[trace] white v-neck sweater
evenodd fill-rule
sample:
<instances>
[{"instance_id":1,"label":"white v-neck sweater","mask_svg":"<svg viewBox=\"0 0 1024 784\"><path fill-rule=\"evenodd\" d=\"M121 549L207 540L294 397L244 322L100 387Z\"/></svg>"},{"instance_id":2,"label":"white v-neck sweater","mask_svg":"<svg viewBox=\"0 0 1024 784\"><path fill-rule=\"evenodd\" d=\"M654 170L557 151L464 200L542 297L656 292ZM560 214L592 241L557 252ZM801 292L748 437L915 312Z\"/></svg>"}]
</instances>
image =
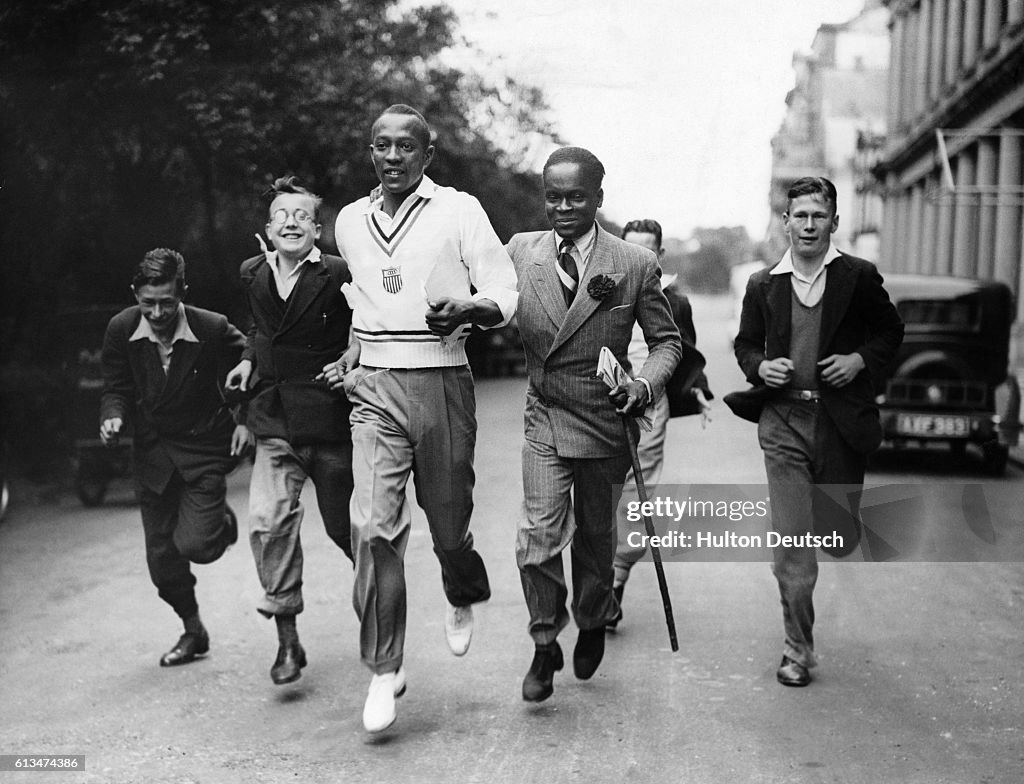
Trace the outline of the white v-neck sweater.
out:
<instances>
[{"instance_id":1,"label":"white v-neck sweater","mask_svg":"<svg viewBox=\"0 0 1024 784\"><path fill-rule=\"evenodd\" d=\"M381 211L381 201L363 198L346 206L338 215L335 228L336 242L352 273L353 285L346 291L353 314L353 329L361 344L361 363L373 367L406 368L459 366L467 363L465 340L470 328L466 324L445 341L430 332L424 319L428 309L424 288L429 284L431 298L447 295L459 299L488 299L496 303L502 314L502 326L513 316L517 300L516 275L510 259L476 198L452 188L439 186L424 176L415 192L407 197L393 218Z\"/></svg>"}]
</instances>

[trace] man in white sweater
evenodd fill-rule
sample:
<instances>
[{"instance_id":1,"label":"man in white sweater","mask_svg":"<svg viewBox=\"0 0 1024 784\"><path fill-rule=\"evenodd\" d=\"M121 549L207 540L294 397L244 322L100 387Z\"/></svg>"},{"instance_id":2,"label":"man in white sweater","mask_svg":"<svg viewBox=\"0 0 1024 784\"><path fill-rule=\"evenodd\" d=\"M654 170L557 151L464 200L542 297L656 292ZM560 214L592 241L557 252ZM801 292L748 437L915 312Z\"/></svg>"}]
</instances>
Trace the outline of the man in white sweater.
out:
<instances>
[{"instance_id":1,"label":"man in white sweater","mask_svg":"<svg viewBox=\"0 0 1024 784\"><path fill-rule=\"evenodd\" d=\"M450 649L458 657L468 650L472 632L472 604L490 598L487 572L470 535L476 430L474 387L464 346L472 323L485 328L507 324L518 302L513 265L478 201L468 194L436 184L423 174L434 153L428 124L414 108L396 104L385 111L372 126L370 150L381 188L342 209L336 222L336 242L351 271L354 282L345 289L353 310L354 349L324 373L333 386L342 384L352 403L353 472L352 527L356 572L353 602L361 624L361 657L374 673L362 717L367 732L381 732L396 720L395 700L404 690L403 652L406 620L406 591L403 560L411 523L404 492L410 472L430 529L448 603L444 628Z\"/></svg>"}]
</instances>

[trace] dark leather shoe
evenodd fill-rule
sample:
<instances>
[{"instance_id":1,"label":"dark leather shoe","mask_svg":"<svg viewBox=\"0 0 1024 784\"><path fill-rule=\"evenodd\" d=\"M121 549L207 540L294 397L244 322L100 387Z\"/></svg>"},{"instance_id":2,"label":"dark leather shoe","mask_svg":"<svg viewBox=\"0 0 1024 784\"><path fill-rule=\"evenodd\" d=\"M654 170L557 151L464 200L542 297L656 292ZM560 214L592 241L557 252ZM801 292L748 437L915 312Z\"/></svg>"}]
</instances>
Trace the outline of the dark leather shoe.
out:
<instances>
[{"instance_id":1,"label":"dark leather shoe","mask_svg":"<svg viewBox=\"0 0 1024 784\"><path fill-rule=\"evenodd\" d=\"M605 632L603 626L595 629L580 631L573 655L573 666L576 677L582 680L586 680L592 677L602 660L605 647Z\"/></svg>"},{"instance_id":2,"label":"dark leather shoe","mask_svg":"<svg viewBox=\"0 0 1024 784\"><path fill-rule=\"evenodd\" d=\"M618 624L623 618L623 613L621 607L624 590L624 584L612 589L618 604L617 612L614 618L607 622L605 628L610 631L616 630Z\"/></svg>"},{"instance_id":3,"label":"dark leather shoe","mask_svg":"<svg viewBox=\"0 0 1024 784\"><path fill-rule=\"evenodd\" d=\"M522 694L524 700L532 702L540 702L551 696L553 692L553 674L564 667L563 655L559 644L555 642L549 645L536 647L534 659L522 685Z\"/></svg>"},{"instance_id":4,"label":"dark leather shoe","mask_svg":"<svg viewBox=\"0 0 1024 784\"><path fill-rule=\"evenodd\" d=\"M238 523L236 514L229 505L225 504L225 536L228 546L233 545L238 541Z\"/></svg>"},{"instance_id":5,"label":"dark leather shoe","mask_svg":"<svg viewBox=\"0 0 1024 784\"><path fill-rule=\"evenodd\" d=\"M187 632L183 634L173 648L164 654L160 659L160 666L165 667L176 666L186 664L207 653L209 649L209 637L204 627L198 632Z\"/></svg>"},{"instance_id":6,"label":"dark leather shoe","mask_svg":"<svg viewBox=\"0 0 1024 784\"><path fill-rule=\"evenodd\" d=\"M281 685L293 682L299 679L301 675L301 669L307 665L306 656L302 647L297 640L293 643L280 644L276 660L270 671L272 681L277 685Z\"/></svg>"},{"instance_id":7,"label":"dark leather shoe","mask_svg":"<svg viewBox=\"0 0 1024 784\"><path fill-rule=\"evenodd\" d=\"M797 687L803 687L808 685L811 681L810 673L806 667L784 655L777 673L777 680L782 684L786 686Z\"/></svg>"}]
</instances>

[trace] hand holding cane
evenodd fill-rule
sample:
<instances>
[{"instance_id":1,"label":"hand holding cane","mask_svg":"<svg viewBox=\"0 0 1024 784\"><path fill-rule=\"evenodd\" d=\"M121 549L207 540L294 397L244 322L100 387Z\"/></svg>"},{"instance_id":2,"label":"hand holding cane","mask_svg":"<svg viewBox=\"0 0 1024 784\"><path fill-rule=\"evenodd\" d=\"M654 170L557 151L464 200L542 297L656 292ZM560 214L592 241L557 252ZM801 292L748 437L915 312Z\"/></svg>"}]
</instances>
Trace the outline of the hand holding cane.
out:
<instances>
[{"instance_id":1,"label":"hand holding cane","mask_svg":"<svg viewBox=\"0 0 1024 784\"><path fill-rule=\"evenodd\" d=\"M630 383L634 383L618 362L613 353L606 347L602 347L599 356L597 375L611 388L612 401L619 411L622 424L629 448L634 477L642 510L646 506L648 499L638 455L636 438L629 419L632 415L632 409L637 401L622 400ZM678 652L678 645L672 608L659 548L654 542L655 531L652 518L644 513L643 518L654 562L665 613L672 652ZM650 431L653 421L646 415L637 421L641 427ZM643 396L643 405L647 402L647 396Z\"/></svg>"}]
</instances>

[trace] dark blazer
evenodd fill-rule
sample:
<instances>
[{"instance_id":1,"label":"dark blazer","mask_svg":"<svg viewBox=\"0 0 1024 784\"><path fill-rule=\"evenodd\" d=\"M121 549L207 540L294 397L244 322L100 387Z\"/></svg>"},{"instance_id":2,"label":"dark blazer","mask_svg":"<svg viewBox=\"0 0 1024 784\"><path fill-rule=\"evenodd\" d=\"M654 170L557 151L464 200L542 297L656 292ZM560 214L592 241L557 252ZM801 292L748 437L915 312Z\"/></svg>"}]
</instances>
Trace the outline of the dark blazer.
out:
<instances>
[{"instance_id":1,"label":"dark blazer","mask_svg":"<svg viewBox=\"0 0 1024 784\"><path fill-rule=\"evenodd\" d=\"M671 417L686 416L700 413L701 409L699 402L692 393L692 389L701 389L706 399L710 400L714 397L710 390L708 380L704 372L705 358L696 348L696 333L692 315L692 308L687 297L678 286L676 281L663 289L670 306L673 319L680 333L682 353L681 360L667 383L665 393L668 398Z\"/></svg>"},{"instance_id":2,"label":"dark blazer","mask_svg":"<svg viewBox=\"0 0 1024 784\"><path fill-rule=\"evenodd\" d=\"M175 469L189 482L210 470L228 471L235 465L229 449L234 420L222 394L222 383L228 372L240 359L246 338L223 315L185 305L185 316L199 343L179 341L174 348L168 373L163 372L157 346L150 340L129 340L143 317L138 305L125 309L108 322L102 352L104 390L101 399L100 422L119 416L133 430L136 481L157 492L162 492Z\"/></svg>"},{"instance_id":3,"label":"dark blazer","mask_svg":"<svg viewBox=\"0 0 1024 784\"><path fill-rule=\"evenodd\" d=\"M257 437L281 437L293 445L350 441L350 404L343 394L336 393L324 382L314 380L325 365L336 360L348 346L352 312L340 288L352 279L347 264L340 257L323 254L320 262L302 271L282 314L280 301L270 289L276 284L264 253L242 262L240 273L253 320L243 357L252 361L254 369L250 380L251 398L248 409L248 426Z\"/></svg>"},{"instance_id":4,"label":"dark blazer","mask_svg":"<svg viewBox=\"0 0 1024 784\"><path fill-rule=\"evenodd\" d=\"M822 404L849 445L860 454L868 454L878 446L882 437L875 397L882 390L892 362L903 338L904 326L883 285L883 280L873 263L843 254L828 266L822 304L819 359L834 354L860 353L867 366L846 386L838 389L824 383L818 385ZM789 356L791 332L791 283L789 275L770 275L770 269L763 269L750 276L744 298L739 331L734 344L736 357L747 379L756 386L764 383L757 373L762 360Z\"/></svg>"},{"instance_id":5,"label":"dark blazer","mask_svg":"<svg viewBox=\"0 0 1024 784\"><path fill-rule=\"evenodd\" d=\"M620 420L608 398L609 388L596 375L600 349L606 345L627 370L627 351L634 321L640 322L649 345L649 356L643 367L631 371L647 379L655 396L660 394L680 358L680 339L660 283L661 272L654 253L616 238L598 227L594 248L571 307L567 310L555 264L556 251L551 230L513 235L507 247L517 272L519 292L517 320L525 351L529 381L525 417L526 437L555 446L560 457L579 458L609 457L624 454L628 449ZM605 275L615 284L609 296L600 301L587 293L588 284L596 275Z\"/></svg>"}]
</instances>

